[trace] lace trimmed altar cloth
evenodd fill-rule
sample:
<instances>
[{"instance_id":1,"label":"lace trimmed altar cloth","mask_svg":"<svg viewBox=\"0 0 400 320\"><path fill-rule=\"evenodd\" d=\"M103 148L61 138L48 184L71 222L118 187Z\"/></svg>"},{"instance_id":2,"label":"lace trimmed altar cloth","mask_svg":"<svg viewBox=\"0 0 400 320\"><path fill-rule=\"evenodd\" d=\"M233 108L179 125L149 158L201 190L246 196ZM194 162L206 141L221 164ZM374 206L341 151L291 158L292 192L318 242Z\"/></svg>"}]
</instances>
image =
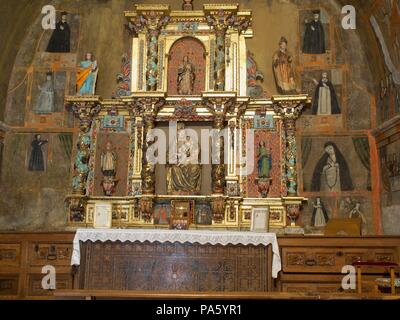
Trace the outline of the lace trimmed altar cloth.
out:
<instances>
[{"instance_id":1,"label":"lace trimmed altar cloth","mask_svg":"<svg viewBox=\"0 0 400 320\"><path fill-rule=\"evenodd\" d=\"M281 259L276 234L272 233L243 232L233 231L211 231L189 230L163 230L155 229L151 230L139 229L109 229L105 230L95 229L77 229L73 243L73 252L71 261L71 265L80 265L80 241L84 242L88 241L93 242L97 241L104 242L108 241L133 242L137 241L142 242L159 242L161 243L168 242L172 243L177 242L182 244L186 242L193 243L217 245L226 245L230 244L235 245L262 245L267 246L271 244L273 253L272 266L272 277L276 279L281 268Z\"/></svg>"}]
</instances>

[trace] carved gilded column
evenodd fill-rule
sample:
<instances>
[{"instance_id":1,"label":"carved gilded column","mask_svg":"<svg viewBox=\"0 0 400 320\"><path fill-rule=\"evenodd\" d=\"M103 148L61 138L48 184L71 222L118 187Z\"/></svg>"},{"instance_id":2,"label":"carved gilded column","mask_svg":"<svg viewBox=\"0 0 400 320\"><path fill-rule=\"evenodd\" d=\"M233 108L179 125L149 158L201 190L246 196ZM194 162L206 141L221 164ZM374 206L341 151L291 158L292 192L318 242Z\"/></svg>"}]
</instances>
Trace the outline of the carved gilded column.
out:
<instances>
[{"instance_id":1,"label":"carved gilded column","mask_svg":"<svg viewBox=\"0 0 400 320\"><path fill-rule=\"evenodd\" d=\"M227 110L228 111L226 116L227 120L228 138L228 144L229 145L225 146L227 153L227 159L226 182L225 194L231 197L235 196L239 196L240 192L239 180L240 172L240 142L241 144L240 137L241 137L240 130L240 118L245 111L247 107L249 100L248 98L237 98L235 105Z\"/></svg>"},{"instance_id":2,"label":"carved gilded column","mask_svg":"<svg viewBox=\"0 0 400 320\"><path fill-rule=\"evenodd\" d=\"M224 124L225 120L223 115L216 115L214 121L213 127L215 131L215 135L217 136L217 141L215 141L218 154L219 158L219 164L212 164L212 181L213 179L212 188L213 194L223 194L225 187L225 175L224 152L224 138L221 134L224 128Z\"/></svg>"},{"instance_id":3,"label":"carved gilded column","mask_svg":"<svg viewBox=\"0 0 400 320\"><path fill-rule=\"evenodd\" d=\"M142 155L141 159L142 165L141 180L142 178L142 194L147 195L154 195L155 191L155 165L149 162L146 155L148 148L155 142L154 139L150 133L155 127L155 122L157 114L160 109L165 102L164 94L157 94L155 93L150 96L143 97L139 96L127 98L131 100L132 110L135 115L142 114L141 120L138 124L137 131L141 136L137 143Z\"/></svg>"},{"instance_id":4,"label":"carved gilded column","mask_svg":"<svg viewBox=\"0 0 400 320\"><path fill-rule=\"evenodd\" d=\"M296 122L300 115L305 105L308 101L308 96L277 96L272 98L275 113L281 117L285 131L286 151L285 165L286 169L286 179L288 196L298 196L297 171L297 154L296 131Z\"/></svg>"},{"instance_id":5,"label":"carved gilded column","mask_svg":"<svg viewBox=\"0 0 400 320\"><path fill-rule=\"evenodd\" d=\"M225 143L224 138L228 144L229 136L228 131L225 131L226 114L234 111L236 99L236 93L203 93L203 102L214 116L214 120L213 127L214 131L213 146L213 152L217 152L217 154L213 155L212 172L212 178L213 182L212 187L213 194L224 194L225 188L225 177L226 173L225 166ZM214 163L217 158L220 163Z\"/></svg>"},{"instance_id":6,"label":"carved gilded column","mask_svg":"<svg viewBox=\"0 0 400 320\"><path fill-rule=\"evenodd\" d=\"M229 28L233 28L240 33L246 30L250 25L251 21L249 15L238 15L238 5L222 5L206 4L204 8L208 25L214 29L216 42L213 53L214 57L214 91L225 91L225 81L226 61L230 54L226 52L226 33Z\"/></svg>"},{"instance_id":7,"label":"carved gilded column","mask_svg":"<svg viewBox=\"0 0 400 320\"><path fill-rule=\"evenodd\" d=\"M75 157L73 178L72 181L72 193L75 195L86 195L86 184L89 172L89 163L91 155L90 151L91 143L91 128L93 120L100 111L101 107L99 97L84 97L80 98L76 97L66 98L67 104L71 109L74 114L79 120L79 132L77 146L77 153Z\"/></svg>"},{"instance_id":8,"label":"carved gilded column","mask_svg":"<svg viewBox=\"0 0 400 320\"><path fill-rule=\"evenodd\" d=\"M146 36L147 53L146 56L146 91L157 91L159 81L161 81L159 73L159 36L162 30L168 23L170 19L169 14L169 5L136 5L136 11L132 12L126 12L125 16L130 19L129 28L135 34L139 34L145 32Z\"/></svg>"}]
</instances>

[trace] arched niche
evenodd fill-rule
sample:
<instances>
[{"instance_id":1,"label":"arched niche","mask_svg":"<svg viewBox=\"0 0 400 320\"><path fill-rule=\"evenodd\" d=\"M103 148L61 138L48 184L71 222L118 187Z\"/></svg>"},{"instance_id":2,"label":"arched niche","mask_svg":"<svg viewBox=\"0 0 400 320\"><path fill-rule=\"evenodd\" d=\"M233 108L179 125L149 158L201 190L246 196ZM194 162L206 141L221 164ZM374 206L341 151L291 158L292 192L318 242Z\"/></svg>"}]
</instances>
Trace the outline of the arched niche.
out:
<instances>
[{"instance_id":1,"label":"arched niche","mask_svg":"<svg viewBox=\"0 0 400 320\"><path fill-rule=\"evenodd\" d=\"M185 56L189 57L189 62L193 65L195 77L193 91L192 95L200 95L202 91L205 91L206 85L206 49L201 41L193 37L184 37L175 41L171 47L168 56L167 90L168 95L179 95L178 90L178 77L179 69L183 62Z\"/></svg>"}]
</instances>

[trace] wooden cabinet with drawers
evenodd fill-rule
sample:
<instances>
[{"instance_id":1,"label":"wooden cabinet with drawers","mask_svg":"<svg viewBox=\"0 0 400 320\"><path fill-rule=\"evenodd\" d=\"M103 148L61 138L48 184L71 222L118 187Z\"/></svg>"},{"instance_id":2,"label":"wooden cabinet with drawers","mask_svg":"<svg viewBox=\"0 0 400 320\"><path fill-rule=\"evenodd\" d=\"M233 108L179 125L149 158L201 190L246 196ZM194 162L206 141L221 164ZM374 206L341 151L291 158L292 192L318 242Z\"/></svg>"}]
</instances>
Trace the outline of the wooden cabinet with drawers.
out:
<instances>
[{"instance_id":1,"label":"wooden cabinet with drawers","mask_svg":"<svg viewBox=\"0 0 400 320\"><path fill-rule=\"evenodd\" d=\"M341 274L343 266L350 265L357 260L368 261L394 262L399 263L400 251L400 237L317 237L297 236L287 237L278 237L281 252L282 264L282 269L276 289L279 291L290 292L343 292L341 282L345 274ZM377 278L375 274L379 274L378 270L370 269L368 272L371 279ZM373 289L371 288L364 288L365 293Z\"/></svg>"},{"instance_id":2,"label":"wooden cabinet with drawers","mask_svg":"<svg viewBox=\"0 0 400 320\"><path fill-rule=\"evenodd\" d=\"M0 299L52 299L54 294L50 291L42 289L42 280L45 275L42 272L42 268L47 265L54 266L56 273L56 288L61 289L73 289L73 277L70 264L72 252L72 244L74 233L68 232L62 232L60 233L0 233Z\"/></svg>"},{"instance_id":3,"label":"wooden cabinet with drawers","mask_svg":"<svg viewBox=\"0 0 400 320\"><path fill-rule=\"evenodd\" d=\"M400 237L365 237L361 238L347 237L278 236L278 242L280 247L282 262L282 269L275 283L274 290L292 293L298 292L305 293L334 293L343 292L341 282L344 276L341 272L344 265L351 265L352 261L365 260L399 262L400 254ZM42 290L41 282L43 278L42 269L44 265L50 265L56 268L56 288L68 290L77 288L78 274L73 275L70 264L72 252L73 232L59 232L57 233L0 233L0 299L54 299L52 291ZM364 279L373 280L377 277L377 271L369 269ZM372 291L372 287L365 287L362 292Z\"/></svg>"}]
</instances>

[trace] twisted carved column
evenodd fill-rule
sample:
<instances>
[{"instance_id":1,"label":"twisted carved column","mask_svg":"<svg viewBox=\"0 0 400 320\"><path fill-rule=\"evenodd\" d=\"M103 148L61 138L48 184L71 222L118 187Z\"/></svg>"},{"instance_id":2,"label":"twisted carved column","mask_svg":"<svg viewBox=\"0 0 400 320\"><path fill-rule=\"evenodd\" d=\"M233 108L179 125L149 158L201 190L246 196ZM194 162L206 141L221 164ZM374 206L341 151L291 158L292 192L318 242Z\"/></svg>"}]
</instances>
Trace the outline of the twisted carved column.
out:
<instances>
[{"instance_id":1,"label":"twisted carved column","mask_svg":"<svg viewBox=\"0 0 400 320\"><path fill-rule=\"evenodd\" d=\"M296 122L300 115L307 100L307 97L295 98L292 99L288 98L273 97L274 112L281 117L284 126L286 138L286 155L285 159L287 190L289 196L298 196L297 173L297 154L296 131Z\"/></svg>"},{"instance_id":2,"label":"twisted carved column","mask_svg":"<svg viewBox=\"0 0 400 320\"><path fill-rule=\"evenodd\" d=\"M158 40L162 29L168 24L170 17L165 14L169 14L167 8L162 8L159 10L154 10L139 12L141 13L129 22L129 29L133 31L134 34L138 34L142 32L146 32L147 53L146 70L146 87L147 91L156 91L158 86L159 81L163 81L159 77L159 47Z\"/></svg>"},{"instance_id":3,"label":"twisted carved column","mask_svg":"<svg viewBox=\"0 0 400 320\"><path fill-rule=\"evenodd\" d=\"M155 128L155 124L156 116L161 107L165 104L165 98L158 95L153 97L142 97L134 98L132 106L134 114L143 114L143 140L144 142L142 146L142 193L145 195L154 195L155 191L155 164L149 163L146 154L148 149L155 141L151 134L150 135L151 130Z\"/></svg>"},{"instance_id":4,"label":"twisted carved column","mask_svg":"<svg viewBox=\"0 0 400 320\"><path fill-rule=\"evenodd\" d=\"M223 136L218 136L224 128L224 120L225 120L223 115L216 115L214 122L214 128L216 131L215 133L218 137L217 145L219 156L219 160L220 160L219 164L212 164L212 178L213 182L212 185L212 189L214 194L223 194L225 186L225 175L224 152L224 140Z\"/></svg>"},{"instance_id":5,"label":"twisted carved column","mask_svg":"<svg viewBox=\"0 0 400 320\"><path fill-rule=\"evenodd\" d=\"M91 126L94 118L100 111L101 107L99 98L94 98L81 99L79 98L68 100L68 105L72 110L74 114L79 120L79 124L80 130L77 145L77 153L75 158L73 179L72 180L72 193L78 195L86 195L86 184L89 172L90 151L91 143Z\"/></svg>"},{"instance_id":6,"label":"twisted carved column","mask_svg":"<svg viewBox=\"0 0 400 320\"><path fill-rule=\"evenodd\" d=\"M146 155L147 151L154 142L154 138L150 133L155 127L155 116L152 114L146 114L144 118L144 132L145 142L143 146L143 156L142 160L143 166L142 178L143 184L142 189L143 187L143 194L155 194L155 165L149 162Z\"/></svg>"},{"instance_id":7,"label":"twisted carved column","mask_svg":"<svg viewBox=\"0 0 400 320\"><path fill-rule=\"evenodd\" d=\"M226 47L226 35L228 28L235 28L240 33L246 30L250 25L250 21L249 17L242 16L238 16L235 10L231 8L219 8L212 5L204 5L207 13L206 17L208 25L214 29L216 38L216 44L214 53L214 91L225 91L225 75L226 63L225 59Z\"/></svg>"}]
</instances>

